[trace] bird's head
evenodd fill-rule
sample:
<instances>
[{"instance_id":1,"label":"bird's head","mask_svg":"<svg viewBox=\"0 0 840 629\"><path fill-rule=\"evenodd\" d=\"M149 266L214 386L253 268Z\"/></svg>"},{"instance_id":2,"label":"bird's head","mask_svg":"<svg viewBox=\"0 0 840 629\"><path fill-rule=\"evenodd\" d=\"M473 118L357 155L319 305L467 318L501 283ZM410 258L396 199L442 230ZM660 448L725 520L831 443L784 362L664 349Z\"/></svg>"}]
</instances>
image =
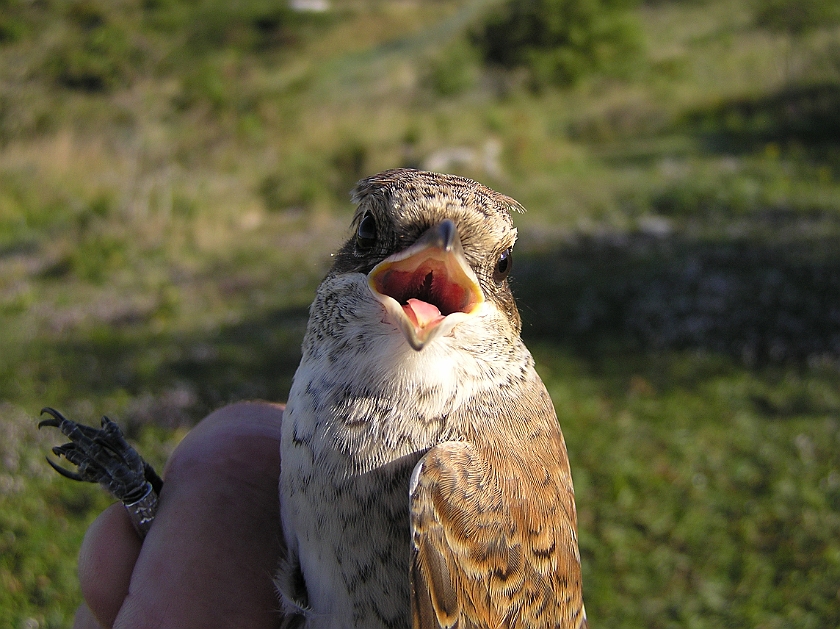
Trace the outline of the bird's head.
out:
<instances>
[{"instance_id":1,"label":"bird's head","mask_svg":"<svg viewBox=\"0 0 840 629\"><path fill-rule=\"evenodd\" d=\"M507 280L512 264L512 250L516 237L510 214L511 210L523 211L517 202L478 183L461 177L397 168L360 181L352 196L358 207L353 222L353 234L337 254L331 274L365 273L371 294L382 305L386 319L400 330L411 347L420 351L439 336L448 334L458 325L495 308L514 335L519 333L520 319Z\"/></svg>"}]
</instances>

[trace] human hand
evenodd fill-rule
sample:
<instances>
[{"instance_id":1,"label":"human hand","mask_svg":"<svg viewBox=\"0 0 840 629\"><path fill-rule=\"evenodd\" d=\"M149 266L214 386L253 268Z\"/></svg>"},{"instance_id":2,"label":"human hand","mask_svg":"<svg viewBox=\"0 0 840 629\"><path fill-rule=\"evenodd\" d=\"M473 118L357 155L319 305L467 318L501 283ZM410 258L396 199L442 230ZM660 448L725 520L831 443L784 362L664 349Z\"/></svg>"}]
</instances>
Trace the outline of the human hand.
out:
<instances>
[{"instance_id":1,"label":"human hand","mask_svg":"<svg viewBox=\"0 0 840 629\"><path fill-rule=\"evenodd\" d=\"M223 627L278 628L282 617L272 579L279 560L282 542L278 500L279 445L283 406L260 403L240 403L217 410L198 424L175 449L164 471L165 482L154 524L143 542L133 528L122 504L111 505L89 527L79 555L79 576L85 603L78 609L73 628L116 627L123 629L158 628Z\"/></svg>"}]
</instances>

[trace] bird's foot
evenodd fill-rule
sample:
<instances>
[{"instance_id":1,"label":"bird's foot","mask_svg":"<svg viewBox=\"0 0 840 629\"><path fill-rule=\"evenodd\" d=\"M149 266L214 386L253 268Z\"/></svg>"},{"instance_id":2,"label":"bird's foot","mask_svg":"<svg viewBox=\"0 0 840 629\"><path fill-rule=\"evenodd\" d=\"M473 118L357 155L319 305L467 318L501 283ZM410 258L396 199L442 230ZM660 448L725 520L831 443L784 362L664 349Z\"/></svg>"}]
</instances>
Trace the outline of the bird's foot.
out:
<instances>
[{"instance_id":1,"label":"bird's foot","mask_svg":"<svg viewBox=\"0 0 840 629\"><path fill-rule=\"evenodd\" d=\"M48 426L58 428L71 442L51 449L56 456L63 456L71 463L77 466L77 472L64 468L48 458L48 463L61 475L74 480L98 483L115 497L127 505L135 504L145 499L152 492L159 494L163 482L154 470L125 439L118 425L107 417L101 419L101 429L79 424L68 419L55 409L46 406L41 413L50 415L50 419L40 421L38 427Z\"/></svg>"}]
</instances>

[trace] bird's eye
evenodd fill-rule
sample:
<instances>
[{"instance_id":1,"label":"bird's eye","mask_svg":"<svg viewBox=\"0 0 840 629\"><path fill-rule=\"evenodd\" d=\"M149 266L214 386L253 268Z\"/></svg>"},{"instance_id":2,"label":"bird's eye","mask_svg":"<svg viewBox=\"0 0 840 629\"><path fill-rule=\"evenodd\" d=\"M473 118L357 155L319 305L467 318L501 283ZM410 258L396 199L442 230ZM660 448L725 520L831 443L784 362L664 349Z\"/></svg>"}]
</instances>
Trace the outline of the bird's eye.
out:
<instances>
[{"instance_id":1,"label":"bird's eye","mask_svg":"<svg viewBox=\"0 0 840 629\"><path fill-rule=\"evenodd\" d=\"M373 247L376 243L377 231L376 223L374 218L371 213L366 213L360 222L358 226L356 238L356 245L359 250L367 250Z\"/></svg>"},{"instance_id":2,"label":"bird's eye","mask_svg":"<svg viewBox=\"0 0 840 629\"><path fill-rule=\"evenodd\" d=\"M500 255L495 268L493 278L495 282L500 283L507 277L512 267L512 252L511 248L507 248Z\"/></svg>"}]
</instances>

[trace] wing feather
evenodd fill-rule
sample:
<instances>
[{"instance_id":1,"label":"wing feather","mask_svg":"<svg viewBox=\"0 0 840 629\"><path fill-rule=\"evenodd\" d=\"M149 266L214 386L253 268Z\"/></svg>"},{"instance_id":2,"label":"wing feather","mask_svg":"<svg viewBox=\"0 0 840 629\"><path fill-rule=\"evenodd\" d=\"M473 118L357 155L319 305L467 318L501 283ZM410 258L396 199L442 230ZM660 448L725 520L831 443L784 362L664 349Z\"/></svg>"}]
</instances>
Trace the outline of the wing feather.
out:
<instances>
[{"instance_id":1,"label":"wing feather","mask_svg":"<svg viewBox=\"0 0 840 629\"><path fill-rule=\"evenodd\" d=\"M432 448L416 466L411 488L411 572L413 629L581 628L587 625L581 596L580 559L577 544L574 499L562 435L546 452L529 450L526 462L509 452L497 453L478 449L468 442L448 442ZM551 456L556 447L558 460L541 462L541 456Z\"/></svg>"}]
</instances>

